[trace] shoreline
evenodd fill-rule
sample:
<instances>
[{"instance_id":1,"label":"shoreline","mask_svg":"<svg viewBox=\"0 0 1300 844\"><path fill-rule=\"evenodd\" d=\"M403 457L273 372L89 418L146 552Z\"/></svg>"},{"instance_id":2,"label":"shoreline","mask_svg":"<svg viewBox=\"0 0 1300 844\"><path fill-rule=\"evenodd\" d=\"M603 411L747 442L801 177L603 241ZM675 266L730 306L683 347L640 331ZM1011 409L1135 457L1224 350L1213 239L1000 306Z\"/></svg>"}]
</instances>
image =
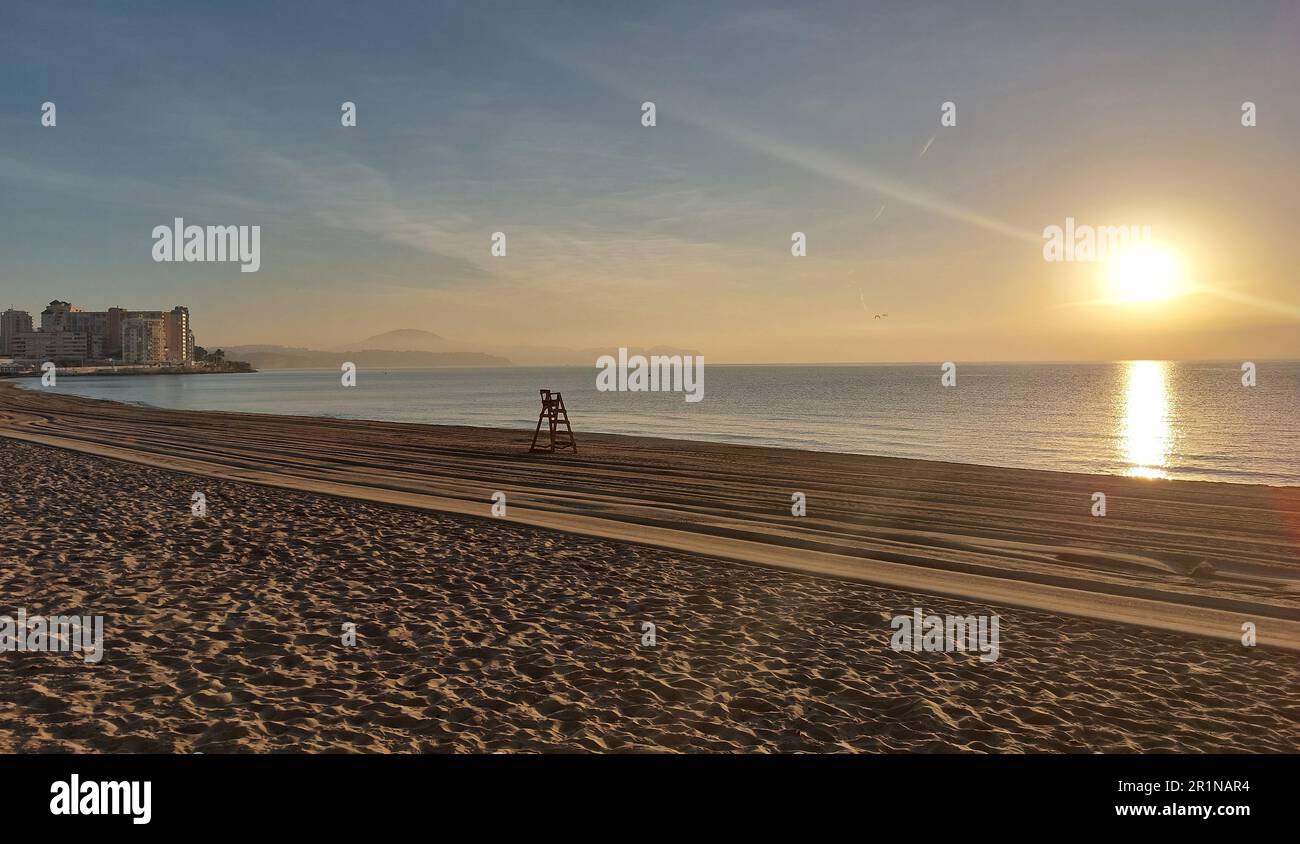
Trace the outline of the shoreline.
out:
<instances>
[{"instance_id":1,"label":"shoreline","mask_svg":"<svg viewBox=\"0 0 1300 844\"><path fill-rule=\"evenodd\" d=\"M155 369L136 371L129 371L122 367L115 369L85 371L80 367L67 367L58 370L58 378L79 377L116 377L149 376L253 374L259 371L255 369L232 369L228 370L182 369L163 371ZM33 372L15 373L0 373L0 379L11 379L40 378L42 373L38 370Z\"/></svg>"},{"instance_id":2,"label":"shoreline","mask_svg":"<svg viewBox=\"0 0 1300 844\"><path fill-rule=\"evenodd\" d=\"M1136 479L1146 483L1192 483L1286 490L1300 490L1300 483L1278 483L1210 478L1146 477L1115 472L1093 472L1026 466L1000 463L947 461L922 458L893 456L871 452L846 451L812 446L798 448L787 445L738 441L726 434L699 434L689 437L621 433L596 429L585 429L579 432L585 437L621 438L662 442L666 445L674 443L711 444L797 453L809 453L955 466L966 466L996 470L1038 472L1046 474L1079 477ZM131 402L114 399L76 397L91 401L104 401L136 407L185 413L226 413L243 416L385 424L392 424L471 431L479 430L492 434L521 432L525 429L445 423L421 423L387 420L369 417L262 413L257 411L171 408L145 402ZM250 370L252 374L283 372L335 372L331 369L272 369L268 370ZM5 379L38 378L32 375L12 376L0 375L0 384ZM445 367L445 369L482 369L488 367ZM201 374L249 374L244 371ZM36 391L34 387L16 385L19 389ZM428 371L429 367L418 367L411 371Z\"/></svg>"},{"instance_id":3,"label":"shoreline","mask_svg":"<svg viewBox=\"0 0 1300 844\"><path fill-rule=\"evenodd\" d=\"M505 522L933 595L1020 607L1239 642L1244 621L1258 624L1260 645L1300 651L1299 488L1195 481L1162 481L990 467L580 432L580 456L527 455L528 431L147 408L0 386L0 435L160 468L317 494L490 519L493 492L506 491L509 510ZM1088 514L1092 491L1106 491L1111 512L1103 519ZM791 491L807 494L808 516L790 516Z\"/></svg>"}]
</instances>

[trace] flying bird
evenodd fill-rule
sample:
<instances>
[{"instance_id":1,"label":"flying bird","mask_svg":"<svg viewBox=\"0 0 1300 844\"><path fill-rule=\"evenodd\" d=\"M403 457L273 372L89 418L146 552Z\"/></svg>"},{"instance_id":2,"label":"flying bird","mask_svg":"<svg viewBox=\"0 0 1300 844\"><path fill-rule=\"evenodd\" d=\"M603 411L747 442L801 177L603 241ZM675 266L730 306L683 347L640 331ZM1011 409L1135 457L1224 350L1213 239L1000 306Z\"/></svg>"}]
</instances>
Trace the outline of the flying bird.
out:
<instances>
[{"instance_id":1,"label":"flying bird","mask_svg":"<svg viewBox=\"0 0 1300 844\"><path fill-rule=\"evenodd\" d=\"M866 304L864 292L860 288L859 293L860 303L864 312L871 313ZM873 316L873 319L881 319L889 316L885 313L884 313L878 313Z\"/></svg>"}]
</instances>

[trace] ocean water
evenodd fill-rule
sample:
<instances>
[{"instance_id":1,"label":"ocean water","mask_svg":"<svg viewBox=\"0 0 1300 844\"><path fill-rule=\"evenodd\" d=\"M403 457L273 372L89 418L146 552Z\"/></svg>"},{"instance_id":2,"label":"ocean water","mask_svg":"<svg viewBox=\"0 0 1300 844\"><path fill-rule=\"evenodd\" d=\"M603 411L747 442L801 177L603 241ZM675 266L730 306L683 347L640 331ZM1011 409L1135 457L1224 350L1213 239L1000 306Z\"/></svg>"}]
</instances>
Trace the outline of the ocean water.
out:
<instances>
[{"instance_id":1,"label":"ocean water","mask_svg":"<svg viewBox=\"0 0 1300 844\"><path fill-rule=\"evenodd\" d=\"M355 388L342 388L338 370L276 370L251 374L186 376L64 377L54 389L76 395L163 407L532 429L537 419L539 388L562 390L579 443L584 432L622 433L1063 471L1300 486L1300 362L1258 362L1257 386L1242 386L1240 362L1208 363L1142 361L1092 364L959 364L955 387L941 387L939 365L706 366L703 401L688 404L681 393L598 392L595 368L548 368L360 370ZM23 386L40 390L39 379L22 379Z\"/></svg>"}]
</instances>

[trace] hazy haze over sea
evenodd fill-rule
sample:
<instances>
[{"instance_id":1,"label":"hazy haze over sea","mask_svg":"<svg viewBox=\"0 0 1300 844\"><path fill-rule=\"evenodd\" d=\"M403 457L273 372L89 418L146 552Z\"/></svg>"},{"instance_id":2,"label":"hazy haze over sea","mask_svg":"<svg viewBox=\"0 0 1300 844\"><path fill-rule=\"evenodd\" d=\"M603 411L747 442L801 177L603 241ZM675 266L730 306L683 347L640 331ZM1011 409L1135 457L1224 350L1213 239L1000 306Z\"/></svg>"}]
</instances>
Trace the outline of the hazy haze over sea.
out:
<instances>
[{"instance_id":1,"label":"hazy haze over sea","mask_svg":"<svg viewBox=\"0 0 1300 844\"><path fill-rule=\"evenodd\" d=\"M1300 362L1258 362L1258 386L1243 387L1239 363L1140 362L1091 364L959 364L956 387L941 388L939 365L706 366L703 402L686 403L681 393L598 393L595 368L512 368L359 370L356 388L342 388L338 370L282 370L236 375L63 377L54 390L83 396L164 407L533 429L537 418L539 388L562 390L581 446L583 432L609 432L1063 471L1300 486ZM23 379L23 386L40 390L39 379Z\"/></svg>"}]
</instances>

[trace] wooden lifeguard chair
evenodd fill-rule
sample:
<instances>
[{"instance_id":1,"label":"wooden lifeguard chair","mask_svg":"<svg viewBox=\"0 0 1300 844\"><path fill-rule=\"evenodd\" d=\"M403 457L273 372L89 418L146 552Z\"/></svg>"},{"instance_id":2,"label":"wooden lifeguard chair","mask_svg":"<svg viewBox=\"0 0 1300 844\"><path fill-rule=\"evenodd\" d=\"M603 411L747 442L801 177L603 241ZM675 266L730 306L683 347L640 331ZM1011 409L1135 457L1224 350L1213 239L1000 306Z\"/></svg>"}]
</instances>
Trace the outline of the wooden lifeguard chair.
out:
<instances>
[{"instance_id":1,"label":"wooden lifeguard chair","mask_svg":"<svg viewBox=\"0 0 1300 844\"><path fill-rule=\"evenodd\" d=\"M529 452L553 453L560 450L571 449L575 455L578 450L561 393L544 389L540 390L542 406L531 447ZM548 424L549 440L539 444L543 422Z\"/></svg>"}]
</instances>

